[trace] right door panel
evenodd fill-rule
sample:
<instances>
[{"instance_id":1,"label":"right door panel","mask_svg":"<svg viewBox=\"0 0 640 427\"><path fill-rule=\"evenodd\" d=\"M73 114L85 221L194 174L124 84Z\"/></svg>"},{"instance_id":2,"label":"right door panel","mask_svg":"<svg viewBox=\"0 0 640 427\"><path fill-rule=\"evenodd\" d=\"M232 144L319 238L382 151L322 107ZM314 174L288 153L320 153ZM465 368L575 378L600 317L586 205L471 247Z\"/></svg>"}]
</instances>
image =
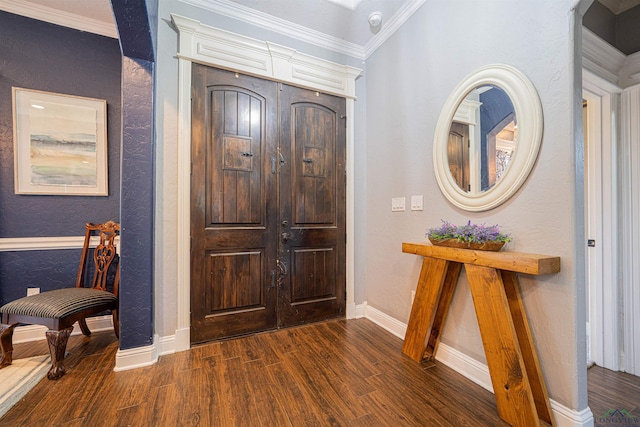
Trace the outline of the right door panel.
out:
<instances>
[{"instance_id":1,"label":"right door panel","mask_svg":"<svg viewBox=\"0 0 640 427\"><path fill-rule=\"evenodd\" d=\"M340 98L282 84L280 95L281 119L280 152L281 156L280 183L280 234L279 257L281 266L280 308L280 326L290 326L345 315L346 262L345 189L346 177L345 100Z\"/></svg>"}]
</instances>

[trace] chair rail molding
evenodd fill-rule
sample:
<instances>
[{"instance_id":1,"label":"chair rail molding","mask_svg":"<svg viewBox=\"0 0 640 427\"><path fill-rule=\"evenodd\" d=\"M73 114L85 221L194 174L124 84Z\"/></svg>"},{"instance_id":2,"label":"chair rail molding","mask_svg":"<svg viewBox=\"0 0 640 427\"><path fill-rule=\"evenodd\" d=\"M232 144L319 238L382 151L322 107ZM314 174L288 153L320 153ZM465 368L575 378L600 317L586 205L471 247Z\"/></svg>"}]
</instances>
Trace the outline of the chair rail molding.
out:
<instances>
[{"instance_id":1,"label":"chair rail molding","mask_svg":"<svg viewBox=\"0 0 640 427\"><path fill-rule=\"evenodd\" d=\"M78 249L83 247L84 236L55 236L53 237L28 237L6 238L0 238L0 252L19 251L54 250L65 249ZM93 235L90 241L90 247L95 247L99 241L99 237ZM120 237L118 236L115 241L119 251L119 245Z\"/></svg>"},{"instance_id":2,"label":"chair rail molding","mask_svg":"<svg viewBox=\"0 0 640 427\"><path fill-rule=\"evenodd\" d=\"M355 316L354 294L355 290L354 257L354 194L355 182L354 141L355 81L362 71L357 68L336 63L301 53L288 47L251 38L203 24L197 20L171 14L173 25L178 31L178 93L177 206L177 222L176 226L177 256L175 260L177 271L176 301L177 311L175 339L172 347L177 351L190 349L190 243L191 101L191 67L194 62L277 81L346 98L347 198L346 202L347 242L347 266L346 291L347 319Z\"/></svg>"}]
</instances>

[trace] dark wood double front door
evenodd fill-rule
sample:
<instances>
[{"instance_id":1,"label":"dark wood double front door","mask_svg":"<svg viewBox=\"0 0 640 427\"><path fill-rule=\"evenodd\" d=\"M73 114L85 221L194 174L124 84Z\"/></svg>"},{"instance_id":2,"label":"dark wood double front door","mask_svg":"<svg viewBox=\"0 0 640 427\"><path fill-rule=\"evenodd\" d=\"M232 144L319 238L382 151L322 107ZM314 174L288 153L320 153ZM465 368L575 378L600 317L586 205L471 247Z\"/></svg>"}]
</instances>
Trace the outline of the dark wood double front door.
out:
<instances>
[{"instance_id":1,"label":"dark wood double front door","mask_svg":"<svg viewBox=\"0 0 640 427\"><path fill-rule=\"evenodd\" d=\"M191 339L193 343L317 321L344 315L346 279L345 184L345 100L340 98L253 77L193 64L192 84L191 267Z\"/></svg>"}]
</instances>

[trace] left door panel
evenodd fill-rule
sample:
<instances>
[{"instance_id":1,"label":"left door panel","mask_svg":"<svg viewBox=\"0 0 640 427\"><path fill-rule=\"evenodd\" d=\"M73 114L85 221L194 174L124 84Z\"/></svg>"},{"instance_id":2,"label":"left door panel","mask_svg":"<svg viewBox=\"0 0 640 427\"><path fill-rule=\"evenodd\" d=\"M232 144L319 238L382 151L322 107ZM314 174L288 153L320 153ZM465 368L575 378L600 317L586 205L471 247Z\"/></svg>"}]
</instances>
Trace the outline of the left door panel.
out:
<instances>
[{"instance_id":1,"label":"left door panel","mask_svg":"<svg viewBox=\"0 0 640 427\"><path fill-rule=\"evenodd\" d=\"M194 64L192 70L192 109L191 240L191 343L277 328L277 291L276 276L277 240L269 237L269 230L276 228L277 214L277 184L276 180L277 138L277 83Z\"/></svg>"}]
</instances>

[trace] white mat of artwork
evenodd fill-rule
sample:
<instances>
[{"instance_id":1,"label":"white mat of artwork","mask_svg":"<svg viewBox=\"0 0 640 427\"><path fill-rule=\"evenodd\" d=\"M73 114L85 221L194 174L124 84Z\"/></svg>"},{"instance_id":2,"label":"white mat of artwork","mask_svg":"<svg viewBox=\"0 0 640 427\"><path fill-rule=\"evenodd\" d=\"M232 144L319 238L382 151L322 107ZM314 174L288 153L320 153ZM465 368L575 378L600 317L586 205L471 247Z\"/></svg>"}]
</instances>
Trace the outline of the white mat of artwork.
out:
<instances>
[{"instance_id":1,"label":"white mat of artwork","mask_svg":"<svg viewBox=\"0 0 640 427\"><path fill-rule=\"evenodd\" d=\"M36 357L14 360L12 364L4 368L0 369L0 418L45 376L51 365L49 356L38 356Z\"/></svg>"}]
</instances>

